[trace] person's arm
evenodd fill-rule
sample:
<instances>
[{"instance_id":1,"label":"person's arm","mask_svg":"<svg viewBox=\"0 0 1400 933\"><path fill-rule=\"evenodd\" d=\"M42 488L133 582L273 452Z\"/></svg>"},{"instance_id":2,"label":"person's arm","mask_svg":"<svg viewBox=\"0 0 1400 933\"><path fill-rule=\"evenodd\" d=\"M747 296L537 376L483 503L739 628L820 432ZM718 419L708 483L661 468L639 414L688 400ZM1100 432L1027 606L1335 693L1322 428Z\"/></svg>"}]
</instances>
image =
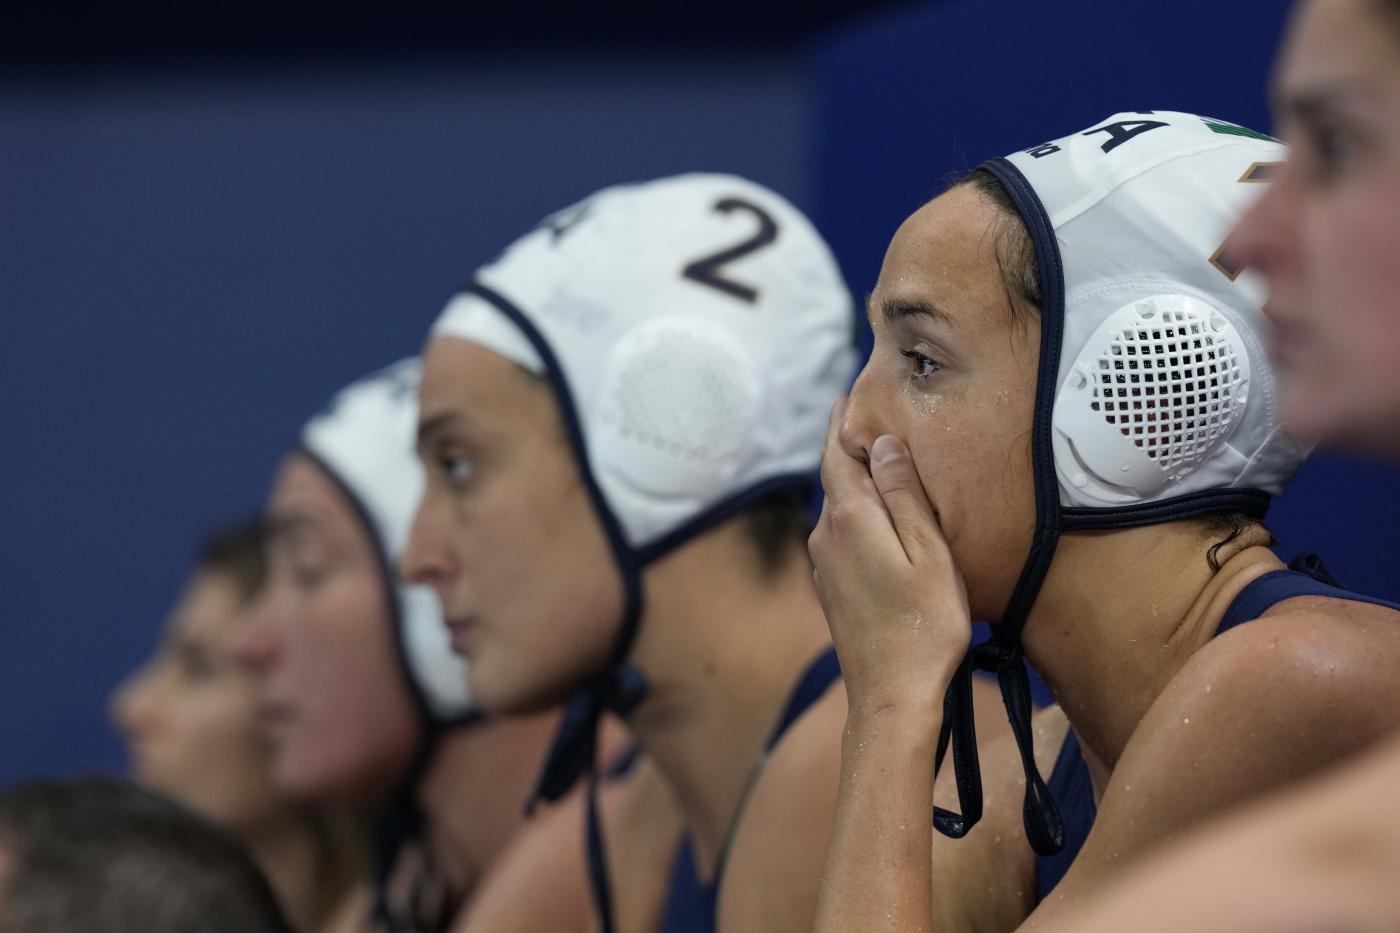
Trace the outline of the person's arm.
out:
<instances>
[{"instance_id":1,"label":"person's arm","mask_svg":"<svg viewBox=\"0 0 1400 933\"><path fill-rule=\"evenodd\" d=\"M840 789L815 926L817 933L853 931L927 931L932 928L930 831L936 741L941 727L943 696L969 645L970 625L965 590L905 445L887 436L872 444L870 468L844 451L837 435L845 406L844 400L834 408L821 470L827 502L810 542L818 589L841 662L850 705L842 748Z\"/></svg>"}]
</instances>

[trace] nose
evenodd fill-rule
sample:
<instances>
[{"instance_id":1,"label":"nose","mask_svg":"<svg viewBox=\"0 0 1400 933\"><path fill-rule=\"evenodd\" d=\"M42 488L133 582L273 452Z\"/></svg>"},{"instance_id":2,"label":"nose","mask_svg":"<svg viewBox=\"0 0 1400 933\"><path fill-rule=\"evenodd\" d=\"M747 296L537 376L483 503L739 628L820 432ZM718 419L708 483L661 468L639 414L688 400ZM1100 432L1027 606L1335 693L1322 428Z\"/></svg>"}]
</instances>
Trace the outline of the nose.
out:
<instances>
[{"instance_id":1,"label":"nose","mask_svg":"<svg viewBox=\"0 0 1400 933\"><path fill-rule=\"evenodd\" d=\"M1297 186L1294 180L1297 170L1291 161L1281 164L1263 193L1241 218L1229 236L1222 250L1222 255L1230 266L1238 270L1253 269L1267 276L1276 273L1290 258L1298 222Z\"/></svg>"},{"instance_id":2,"label":"nose","mask_svg":"<svg viewBox=\"0 0 1400 933\"><path fill-rule=\"evenodd\" d=\"M838 438L842 448L847 455L868 463L870 448L881 433L879 419L875 416L876 408L871 399L873 389L867 376L868 368L863 370L855 382L847 399L838 430Z\"/></svg>"},{"instance_id":3,"label":"nose","mask_svg":"<svg viewBox=\"0 0 1400 933\"><path fill-rule=\"evenodd\" d=\"M244 612L241 627L232 642L233 655L240 664L258 674L266 674L274 665L281 652L281 636L277 593L274 585L264 585Z\"/></svg>"},{"instance_id":4,"label":"nose","mask_svg":"<svg viewBox=\"0 0 1400 933\"><path fill-rule=\"evenodd\" d=\"M110 718L120 734L129 741L146 731L149 727L156 708L157 672L153 669L155 662L148 662L125 679L113 694L109 709Z\"/></svg>"},{"instance_id":5,"label":"nose","mask_svg":"<svg viewBox=\"0 0 1400 933\"><path fill-rule=\"evenodd\" d=\"M437 522L435 497L428 494L421 500L411 528L408 543L399 561L398 571L401 577L411 583L430 586L439 591L440 595L454 575L456 566L444 532Z\"/></svg>"}]
</instances>

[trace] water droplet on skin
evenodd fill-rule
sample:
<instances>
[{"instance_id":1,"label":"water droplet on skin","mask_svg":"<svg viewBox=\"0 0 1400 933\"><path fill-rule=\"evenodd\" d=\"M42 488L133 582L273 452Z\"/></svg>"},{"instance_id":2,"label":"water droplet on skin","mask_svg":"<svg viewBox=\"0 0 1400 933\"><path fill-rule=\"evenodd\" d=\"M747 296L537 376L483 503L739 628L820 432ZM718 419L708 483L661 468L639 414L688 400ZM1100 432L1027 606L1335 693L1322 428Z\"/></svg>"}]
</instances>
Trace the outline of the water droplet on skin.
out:
<instances>
[{"instance_id":1,"label":"water droplet on skin","mask_svg":"<svg viewBox=\"0 0 1400 933\"><path fill-rule=\"evenodd\" d=\"M1211 694L1213 689L1211 685L1206 685L1203 691L1207 694Z\"/></svg>"},{"instance_id":2,"label":"water droplet on skin","mask_svg":"<svg viewBox=\"0 0 1400 933\"><path fill-rule=\"evenodd\" d=\"M1191 721L1189 717L1187 717L1183 719L1183 724L1185 725L1189 725Z\"/></svg>"},{"instance_id":3,"label":"water droplet on skin","mask_svg":"<svg viewBox=\"0 0 1400 933\"><path fill-rule=\"evenodd\" d=\"M994 843L1000 843L1002 840L1002 836L998 835L994 837Z\"/></svg>"}]
</instances>

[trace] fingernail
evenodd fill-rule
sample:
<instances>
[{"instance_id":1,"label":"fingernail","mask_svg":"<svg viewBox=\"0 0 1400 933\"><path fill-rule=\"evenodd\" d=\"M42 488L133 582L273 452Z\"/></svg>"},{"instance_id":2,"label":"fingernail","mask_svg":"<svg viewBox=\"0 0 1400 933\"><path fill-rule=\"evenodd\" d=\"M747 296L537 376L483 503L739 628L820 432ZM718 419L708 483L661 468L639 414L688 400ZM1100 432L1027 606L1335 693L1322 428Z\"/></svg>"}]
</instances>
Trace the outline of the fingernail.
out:
<instances>
[{"instance_id":1,"label":"fingernail","mask_svg":"<svg viewBox=\"0 0 1400 933\"><path fill-rule=\"evenodd\" d=\"M871 448L870 454L873 462L883 464L903 456L902 444L891 435L882 435L876 439Z\"/></svg>"}]
</instances>

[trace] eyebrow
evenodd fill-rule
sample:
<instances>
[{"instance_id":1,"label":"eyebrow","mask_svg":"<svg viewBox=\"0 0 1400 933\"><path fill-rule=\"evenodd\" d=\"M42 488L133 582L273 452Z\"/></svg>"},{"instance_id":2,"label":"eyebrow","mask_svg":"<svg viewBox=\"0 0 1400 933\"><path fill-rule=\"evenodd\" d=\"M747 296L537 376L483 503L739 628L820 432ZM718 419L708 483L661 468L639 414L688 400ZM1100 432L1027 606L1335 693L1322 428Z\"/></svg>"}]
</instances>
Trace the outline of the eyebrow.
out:
<instances>
[{"instance_id":1,"label":"eyebrow","mask_svg":"<svg viewBox=\"0 0 1400 933\"><path fill-rule=\"evenodd\" d=\"M303 512L296 512L287 514L274 514L267 517L263 524L264 540L269 542L285 538L301 529L313 527L316 523L312 516Z\"/></svg>"},{"instance_id":2,"label":"eyebrow","mask_svg":"<svg viewBox=\"0 0 1400 933\"><path fill-rule=\"evenodd\" d=\"M1370 89L1353 82L1341 80L1293 91L1284 90L1275 98L1275 111L1311 122L1325 116L1345 100L1371 96Z\"/></svg>"},{"instance_id":3,"label":"eyebrow","mask_svg":"<svg viewBox=\"0 0 1400 933\"><path fill-rule=\"evenodd\" d=\"M931 303L921 299L888 299L881 304L881 313L887 325L892 325L901 320L913 317L924 317L951 328L953 324L952 318L944 311Z\"/></svg>"},{"instance_id":4,"label":"eyebrow","mask_svg":"<svg viewBox=\"0 0 1400 933\"><path fill-rule=\"evenodd\" d=\"M417 443L420 447L430 441L432 437L444 430L461 417L454 411L445 411L422 418L419 423L417 430Z\"/></svg>"}]
</instances>

